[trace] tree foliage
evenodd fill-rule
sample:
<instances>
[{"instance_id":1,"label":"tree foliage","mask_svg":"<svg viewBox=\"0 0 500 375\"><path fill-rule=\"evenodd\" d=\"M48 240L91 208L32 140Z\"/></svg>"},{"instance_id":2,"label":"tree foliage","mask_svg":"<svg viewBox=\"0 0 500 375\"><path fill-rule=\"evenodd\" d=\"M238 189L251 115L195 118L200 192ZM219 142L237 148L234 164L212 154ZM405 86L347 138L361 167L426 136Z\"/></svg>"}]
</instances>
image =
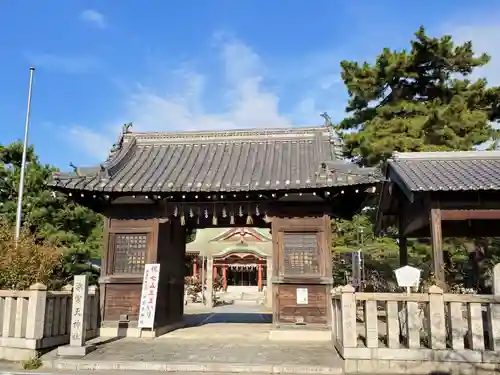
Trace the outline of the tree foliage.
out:
<instances>
[{"instance_id":1,"label":"tree foliage","mask_svg":"<svg viewBox=\"0 0 500 375\"><path fill-rule=\"evenodd\" d=\"M27 152L27 161L25 177L25 184L22 209L22 220L23 226L33 237L37 243L49 244L61 250L64 263L62 269L57 271L58 278L70 278L76 273L84 273L97 274L88 265L89 259L100 257L100 249L102 241L103 221L101 216L88 209L69 200L60 194L56 194L45 185L56 168L41 163L35 153L34 148L30 147ZM18 142L6 146L0 145L0 218L12 228L15 222L16 214L22 151L22 143Z\"/></svg>"},{"instance_id":2,"label":"tree foliage","mask_svg":"<svg viewBox=\"0 0 500 375\"><path fill-rule=\"evenodd\" d=\"M332 246L333 274L335 284L341 285L349 282L352 275L352 253L361 250L363 258L364 282L365 287L369 286L378 291L394 290L397 284L395 279L394 270L400 266L399 246L395 237L387 235L383 237L377 236L374 232L373 218L374 210L366 210L361 214L354 216L352 220L333 220L332 227L334 238ZM447 238L443 245L443 249L447 256L446 278L449 285L453 285L481 290L489 283L489 271L479 273L473 266L476 261L467 249L468 241L462 238ZM422 280L430 280L432 275L430 241L426 238L421 239L408 239L408 264L422 269ZM500 244L498 239L479 239L477 243L484 248L484 260L481 260L481 267L485 270L491 270L494 264L500 262Z\"/></svg>"},{"instance_id":3,"label":"tree foliage","mask_svg":"<svg viewBox=\"0 0 500 375\"><path fill-rule=\"evenodd\" d=\"M456 45L449 35L437 38L428 36L422 26L416 33L410 48L398 51L385 48L373 64L348 61L341 61L342 75L350 99L346 111L350 115L337 126L345 144L345 155L364 165L375 165L387 158L394 152L461 150L470 150L490 140L494 148L499 134L492 124L499 119L500 87L487 87L487 80L482 78L474 81L470 77L474 70L487 64L491 58L486 54L475 56L471 42Z\"/></svg>"},{"instance_id":4,"label":"tree foliage","mask_svg":"<svg viewBox=\"0 0 500 375\"><path fill-rule=\"evenodd\" d=\"M352 253L361 250L363 257L364 279L366 284L373 286L378 291L394 289L396 284L393 271L400 266L399 247L395 238L388 236L380 237L374 231L373 218L375 210L365 209L364 213L354 216L352 220L334 220L332 227L335 235L332 248L334 267L334 279L337 284L342 284L349 280L352 272L352 262L351 257ZM423 269L424 277L428 276L430 271L430 254L427 240L409 240L409 264L416 265Z\"/></svg>"}]
</instances>

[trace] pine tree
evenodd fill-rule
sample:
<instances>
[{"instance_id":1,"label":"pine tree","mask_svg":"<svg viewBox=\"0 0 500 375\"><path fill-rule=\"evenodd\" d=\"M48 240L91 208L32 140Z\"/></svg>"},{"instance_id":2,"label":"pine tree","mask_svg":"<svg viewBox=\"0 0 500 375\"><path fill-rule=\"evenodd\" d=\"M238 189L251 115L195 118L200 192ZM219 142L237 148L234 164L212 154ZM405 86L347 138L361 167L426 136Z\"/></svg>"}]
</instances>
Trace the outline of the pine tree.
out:
<instances>
[{"instance_id":1,"label":"pine tree","mask_svg":"<svg viewBox=\"0 0 500 375\"><path fill-rule=\"evenodd\" d=\"M486 53L476 57L471 42L455 45L451 36L429 37L422 26L416 33L410 49L398 51L385 48L374 64L342 61L342 76L350 98L346 111L350 115L337 126L344 141L346 156L364 165L376 165L389 157L395 151L425 151L470 150L489 142L491 147L496 147L498 132L492 124L499 119L500 87L488 88L486 78L473 81L469 78L474 69L486 65L491 59Z\"/></svg>"}]
</instances>

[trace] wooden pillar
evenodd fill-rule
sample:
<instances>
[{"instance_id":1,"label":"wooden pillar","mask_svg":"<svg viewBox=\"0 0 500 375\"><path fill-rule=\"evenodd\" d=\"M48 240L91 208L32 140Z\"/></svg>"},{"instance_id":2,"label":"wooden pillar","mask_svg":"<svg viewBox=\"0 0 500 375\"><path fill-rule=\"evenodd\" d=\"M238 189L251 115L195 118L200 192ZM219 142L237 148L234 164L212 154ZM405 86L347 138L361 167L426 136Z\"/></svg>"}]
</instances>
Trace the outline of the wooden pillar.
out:
<instances>
[{"instance_id":1,"label":"wooden pillar","mask_svg":"<svg viewBox=\"0 0 500 375\"><path fill-rule=\"evenodd\" d=\"M227 265L224 265L222 269L222 272L223 286L224 291L227 290Z\"/></svg>"},{"instance_id":2,"label":"wooden pillar","mask_svg":"<svg viewBox=\"0 0 500 375\"><path fill-rule=\"evenodd\" d=\"M193 275L191 275L196 277L198 274L198 260L196 256L194 259L193 257Z\"/></svg>"},{"instance_id":3,"label":"wooden pillar","mask_svg":"<svg viewBox=\"0 0 500 375\"><path fill-rule=\"evenodd\" d=\"M128 325L131 329L136 327L139 316L139 310L143 277L143 265L147 263L156 263L158 243L158 219L136 219L124 218L121 214L127 207L118 206L106 214L110 216L105 221L104 246L102 257L102 262L100 282L100 298L101 332L104 336L113 336L119 334L119 324ZM128 260L119 264L115 264L116 252L126 253L131 259L141 259L141 262ZM184 256L182 256L180 267L184 273ZM136 254L140 254L140 258L132 257Z\"/></svg>"},{"instance_id":4,"label":"wooden pillar","mask_svg":"<svg viewBox=\"0 0 500 375\"><path fill-rule=\"evenodd\" d=\"M408 257L407 238L402 236L398 239L399 250L400 266L404 266L408 265Z\"/></svg>"},{"instance_id":5,"label":"wooden pillar","mask_svg":"<svg viewBox=\"0 0 500 375\"><path fill-rule=\"evenodd\" d=\"M210 256L211 257L207 257L206 266L206 286L205 297L206 305L209 307L213 307L213 283L214 279L213 272L215 267L213 265L213 258Z\"/></svg>"},{"instance_id":6,"label":"wooden pillar","mask_svg":"<svg viewBox=\"0 0 500 375\"><path fill-rule=\"evenodd\" d=\"M431 209L430 216L431 235L432 249L432 257L433 271L435 279L436 284L445 291L446 286L444 265L444 261L442 245L442 229L441 210L435 208Z\"/></svg>"},{"instance_id":7,"label":"wooden pillar","mask_svg":"<svg viewBox=\"0 0 500 375\"><path fill-rule=\"evenodd\" d=\"M273 304L273 292L272 294L273 288L272 280L273 274L273 266L272 257L268 256L266 259L266 303L268 308L271 308Z\"/></svg>"},{"instance_id":8,"label":"wooden pillar","mask_svg":"<svg viewBox=\"0 0 500 375\"><path fill-rule=\"evenodd\" d=\"M218 271L217 266L213 266L213 279L214 281L217 280L218 276Z\"/></svg>"},{"instance_id":9,"label":"wooden pillar","mask_svg":"<svg viewBox=\"0 0 500 375\"><path fill-rule=\"evenodd\" d=\"M181 225L179 220L170 220L159 225L158 234L158 247L156 257L156 263L160 263L160 273L158 285L158 289L157 304L155 316L155 335L158 336L178 327L183 323L184 295L184 267L186 242L185 227Z\"/></svg>"},{"instance_id":10,"label":"wooden pillar","mask_svg":"<svg viewBox=\"0 0 500 375\"><path fill-rule=\"evenodd\" d=\"M262 289L262 265L260 264L258 264L258 291L260 292Z\"/></svg>"}]
</instances>

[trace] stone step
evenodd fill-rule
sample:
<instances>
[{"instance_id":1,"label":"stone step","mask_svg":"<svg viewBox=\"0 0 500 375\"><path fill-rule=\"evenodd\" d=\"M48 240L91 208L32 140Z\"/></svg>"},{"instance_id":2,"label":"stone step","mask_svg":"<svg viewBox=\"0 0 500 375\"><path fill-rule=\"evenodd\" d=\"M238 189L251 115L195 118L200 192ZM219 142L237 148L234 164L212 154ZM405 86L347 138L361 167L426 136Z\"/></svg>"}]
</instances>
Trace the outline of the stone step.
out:
<instances>
[{"instance_id":1,"label":"stone step","mask_svg":"<svg viewBox=\"0 0 500 375\"><path fill-rule=\"evenodd\" d=\"M59 375L63 375L77 371L93 370L95 374L100 371L112 371L116 374L125 374L129 371L152 371L192 373L206 373L285 374L342 374L344 364L330 343L307 343L273 342L269 340L251 340L252 337L262 336L273 325L267 324L246 324L246 329L244 324L213 324L197 327L198 334L196 339L182 339L178 336L160 337L153 339L139 339L125 338L111 341L107 338L101 337L88 342L89 346L96 345L96 349L82 358L66 358L57 356L57 349L42 356L43 367L59 371ZM226 337L214 341L213 334L217 333ZM245 336L232 339L227 336L238 333Z\"/></svg>"},{"instance_id":2,"label":"stone step","mask_svg":"<svg viewBox=\"0 0 500 375\"><path fill-rule=\"evenodd\" d=\"M121 374L131 371L155 371L187 374L192 373L216 374L227 373L262 374L288 374L301 375L310 374L339 375L343 374L343 365L333 366L328 366L273 364L235 363L218 363L214 362L200 363L180 363L156 361L152 362L148 361L113 361L74 359L55 359L44 363L43 369L49 369L61 371L72 371L91 370L95 373L101 371L121 371Z\"/></svg>"},{"instance_id":3,"label":"stone step","mask_svg":"<svg viewBox=\"0 0 500 375\"><path fill-rule=\"evenodd\" d=\"M168 333L157 338L157 340L180 339L199 339L204 337L216 341L226 341L230 339L259 340L268 340L272 326L270 324L248 323L214 323L197 326L182 328Z\"/></svg>"},{"instance_id":4,"label":"stone step","mask_svg":"<svg viewBox=\"0 0 500 375\"><path fill-rule=\"evenodd\" d=\"M257 300L235 300L233 301L234 305L259 305L261 301Z\"/></svg>"}]
</instances>

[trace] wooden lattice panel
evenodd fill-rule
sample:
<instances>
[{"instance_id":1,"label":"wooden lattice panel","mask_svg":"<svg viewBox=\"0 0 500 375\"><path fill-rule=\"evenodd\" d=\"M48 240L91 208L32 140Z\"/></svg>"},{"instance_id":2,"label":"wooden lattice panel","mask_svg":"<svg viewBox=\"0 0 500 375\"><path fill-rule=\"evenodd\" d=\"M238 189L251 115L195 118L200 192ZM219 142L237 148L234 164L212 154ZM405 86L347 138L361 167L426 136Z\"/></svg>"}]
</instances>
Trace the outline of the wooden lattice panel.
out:
<instances>
[{"instance_id":1,"label":"wooden lattice panel","mask_svg":"<svg viewBox=\"0 0 500 375\"><path fill-rule=\"evenodd\" d=\"M290 276L304 276L308 275L312 276L320 274L319 259L319 253L317 233L297 232L284 232L284 274Z\"/></svg>"},{"instance_id":2,"label":"wooden lattice panel","mask_svg":"<svg viewBox=\"0 0 500 375\"><path fill-rule=\"evenodd\" d=\"M147 234L115 234L114 245L115 243L114 262L114 273L138 274L143 273L146 261L147 251Z\"/></svg>"}]
</instances>

